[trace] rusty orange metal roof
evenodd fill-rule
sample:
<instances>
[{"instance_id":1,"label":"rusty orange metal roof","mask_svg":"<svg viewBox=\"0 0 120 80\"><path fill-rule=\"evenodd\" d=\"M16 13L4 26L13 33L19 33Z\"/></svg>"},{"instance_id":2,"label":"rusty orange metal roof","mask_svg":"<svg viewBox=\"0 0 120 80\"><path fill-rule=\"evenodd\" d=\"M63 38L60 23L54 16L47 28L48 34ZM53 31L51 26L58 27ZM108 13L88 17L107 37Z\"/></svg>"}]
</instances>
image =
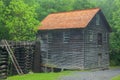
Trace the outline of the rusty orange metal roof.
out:
<instances>
[{"instance_id":1,"label":"rusty orange metal roof","mask_svg":"<svg viewBox=\"0 0 120 80\"><path fill-rule=\"evenodd\" d=\"M40 25L39 30L46 30L61 29L76 28L85 28L92 19L100 9L101 8L96 8L92 9L80 10L74 11L64 12L49 14L41 23L41 27Z\"/></svg>"}]
</instances>

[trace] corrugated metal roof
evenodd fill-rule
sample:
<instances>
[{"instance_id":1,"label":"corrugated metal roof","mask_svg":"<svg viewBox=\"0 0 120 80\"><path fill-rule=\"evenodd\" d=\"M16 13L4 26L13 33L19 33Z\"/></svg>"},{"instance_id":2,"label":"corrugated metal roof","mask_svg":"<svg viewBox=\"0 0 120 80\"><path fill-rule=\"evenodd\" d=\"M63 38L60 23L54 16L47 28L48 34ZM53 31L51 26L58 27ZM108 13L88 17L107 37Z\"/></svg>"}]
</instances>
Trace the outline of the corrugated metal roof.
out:
<instances>
[{"instance_id":1,"label":"corrugated metal roof","mask_svg":"<svg viewBox=\"0 0 120 80\"><path fill-rule=\"evenodd\" d=\"M42 24L39 28L39 30L46 30L61 29L76 28L85 28L91 20L96 14L100 9L101 8L95 8L93 9L80 10L74 11L65 12L55 13L51 14L46 17L41 23Z\"/></svg>"}]
</instances>

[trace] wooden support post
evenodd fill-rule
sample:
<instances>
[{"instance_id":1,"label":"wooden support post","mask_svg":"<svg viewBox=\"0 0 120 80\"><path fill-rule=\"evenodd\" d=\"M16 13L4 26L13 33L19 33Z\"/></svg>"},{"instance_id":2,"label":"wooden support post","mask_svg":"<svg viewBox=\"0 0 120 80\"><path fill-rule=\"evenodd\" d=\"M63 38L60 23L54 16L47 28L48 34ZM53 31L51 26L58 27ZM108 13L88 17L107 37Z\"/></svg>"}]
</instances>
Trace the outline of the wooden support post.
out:
<instances>
[{"instance_id":1,"label":"wooden support post","mask_svg":"<svg viewBox=\"0 0 120 80\"><path fill-rule=\"evenodd\" d=\"M64 71L64 67L63 69L62 67L61 72Z\"/></svg>"},{"instance_id":2,"label":"wooden support post","mask_svg":"<svg viewBox=\"0 0 120 80\"><path fill-rule=\"evenodd\" d=\"M33 62L33 72L37 72L36 73L41 71L41 61L40 48L40 41L38 41L40 40L36 41L35 48L35 50Z\"/></svg>"},{"instance_id":3,"label":"wooden support post","mask_svg":"<svg viewBox=\"0 0 120 80\"><path fill-rule=\"evenodd\" d=\"M51 72L54 72L54 68L52 66L51 68Z\"/></svg>"}]
</instances>

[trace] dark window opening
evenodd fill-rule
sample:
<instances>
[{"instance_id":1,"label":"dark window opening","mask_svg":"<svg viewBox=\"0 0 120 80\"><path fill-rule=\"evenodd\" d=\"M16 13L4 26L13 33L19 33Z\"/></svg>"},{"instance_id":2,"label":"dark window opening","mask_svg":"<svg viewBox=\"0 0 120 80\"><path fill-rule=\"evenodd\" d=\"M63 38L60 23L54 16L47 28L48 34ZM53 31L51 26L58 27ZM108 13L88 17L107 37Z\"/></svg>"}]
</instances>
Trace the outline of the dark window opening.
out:
<instances>
[{"instance_id":1,"label":"dark window opening","mask_svg":"<svg viewBox=\"0 0 120 80\"><path fill-rule=\"evenodd\" d=\"M91 29L89 32L89 41L93 41L93 31Z\"/></svg>"},{"instance_id":2,"label":"dark window opening","mask_svg":"<svg viewBox=\"0 0 120 80\"><path fill-rule=\"evenodd\" d=\"M98 45L102 45L102 33L98 33L97 35L98 39Z\"/></svg>"},{"instance_id":3,"label":"dark window opening","mask_svg":"<svg viewBox=\"0 0 120 80\"><path fill-rule=\"evenodd\" d=\"M48 59L51 59L51 53L48 52Z\"/></svg>"},{"instance_id":4,"label":"dark window opening","mask_svg":"<svg viewBox=\"0 0 120 80\"><path fill-rule=\"evenodd\" d=\"M98 65L100 68L102 61L102 53L98 53Z\"/></svg>"},{"instance_id":5,"label":"dark window opening","mask_svg":"<svg viewBox=\"0 0 120 80\"><path fill-rule=\"evenodd\" d=\"M108 53L104 53L107 55L108 55Z\"/></svg>"},{"instance_id":6,"label":"dark window opening","mask_svg":"<svg viewBox=\"0 0 120 80\"><path fill-rule=\"evenodd\" d=\"M101 59L102 57L102 53L98 53L98 55Z\"/></svg>"},{"instance_id":7,"label":"dark window opening","mask_svg":"<svg viewBox=\"0 0 120 80\"><path fill-rule=\"evenodd\" d=\"M51 59L52 56L51 55L52 51L50 50L48 50L48 54L47 55L48 59Z\"/></svg>"},{"instance_id":8,"label":"dark window opening","mask_svg":"<svg viewBox=\"0 0 120 80\"><path fill-rule=\"evenodd\" d=\"M47 40L49 44L50 43L52 42L52 34L50 33L49 32L47 38L48 36Z\"/></svg>"},{"instance_id":9,"label":"dark window opening","mask_svg":"<svg viewBox=\"0 0 120 80\"><path fill-rule=\"evenodd\" d=\"M43 51L41 51L41 57L43 58L47 58L47 52Z\"/></svg>"},{"instance_id":10,"label":"dark window opening","mask_svg":"<svg viewBox=\"0 0 120 80\"><path fill-rule=\"evenodd\" d=\"M63 41L64 43L68 43L70 39L70 33L68 32L63 32Z\"/></svg>"},{"instance_id":11,"label":"dark window opening","mask_svg":"<svg viewBox=\"0 0 120 80\"><path fill-rule=\"evenodd\" d=\"M40 34L40 41L41 45L47 44L47 34L43 33L45 34L41 33L43 34Z\"/></svg>"}]
</instances>

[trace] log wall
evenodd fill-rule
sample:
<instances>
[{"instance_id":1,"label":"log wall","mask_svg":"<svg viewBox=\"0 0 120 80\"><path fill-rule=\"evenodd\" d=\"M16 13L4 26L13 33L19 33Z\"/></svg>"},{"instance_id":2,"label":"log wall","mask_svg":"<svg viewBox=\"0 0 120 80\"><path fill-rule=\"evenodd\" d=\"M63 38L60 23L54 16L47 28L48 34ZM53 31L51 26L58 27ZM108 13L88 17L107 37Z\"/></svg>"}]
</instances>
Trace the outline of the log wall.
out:
<instances>
[{"instance_id":1,"label":"log wall","mask_svg":"<svg viewBox=\"0 0 120 80\"><path fill-rule=\"evenodd\" d=\"M85 64L84 62L85 69L98 68L108 68L109 66L109 32L103 19L102 18L101 14L99 13L95 15L99 15L100 17L100 21L99 25L96 25L96 21L97 17L95 16L92 21L91 21L86 29L84 29L85 35L84 34L85 38L85 62L84 60ZM102 36L102 43L100 46L98 43L98 36L99 32ZM92 31L93 35L93 39L94 40L90 41L90 31Z\"/></svg>"},{"instance_id":2,"label":"log wall","mask_svg":"<svg viewBox=\"0 0 120 80\"><path fill-rule=\"evenodd\" d=\"M35 42L23 41L18 42L12 41L8 41L9 44L11 48L12 49L15 56L19 64L19 65L21 68L24 74L25 74L33 70L33 65L34 67L33 62L33 58L35 57L33 57L35 50L34 52L35 48ZM5 48L6 44L5 46L1 41L0 44L0 78L3 79L8 77L6 76L15 75L17 74L17 72L14 66L13 65L12 61L11 61L7 52Z\"/></svg>"},{"instance_id":3,"label":"log wall","mask_svg":"<svg viewBox=\"0 0 120 80\"><path fill-rule=\"evenodd\" d=\"M5 49L5 48L0 47L0 79L4 79L7 78L8 74L8 55Z\"/></svg>"},{"instance_id":4,"label":"log wall","mask_svg":"<svg viewBox=\"0 0 120 80\"><path fill-rule=\"evenodd\" d=\"M81 69L83 68L84 58L84 51L83 36L83 31L80 29L67 29L69 30L64 30L52 31L40 32L40 34L42 36L38 36L41 37L41 49L42 63L43 66L51 67L56 68L71 69ZM66 39L66 41L64 41L64 33L66 33L67 34ZM49 36L50 33L52 36L52 37L48 43Z\"/></svg>"}]
</instances>

